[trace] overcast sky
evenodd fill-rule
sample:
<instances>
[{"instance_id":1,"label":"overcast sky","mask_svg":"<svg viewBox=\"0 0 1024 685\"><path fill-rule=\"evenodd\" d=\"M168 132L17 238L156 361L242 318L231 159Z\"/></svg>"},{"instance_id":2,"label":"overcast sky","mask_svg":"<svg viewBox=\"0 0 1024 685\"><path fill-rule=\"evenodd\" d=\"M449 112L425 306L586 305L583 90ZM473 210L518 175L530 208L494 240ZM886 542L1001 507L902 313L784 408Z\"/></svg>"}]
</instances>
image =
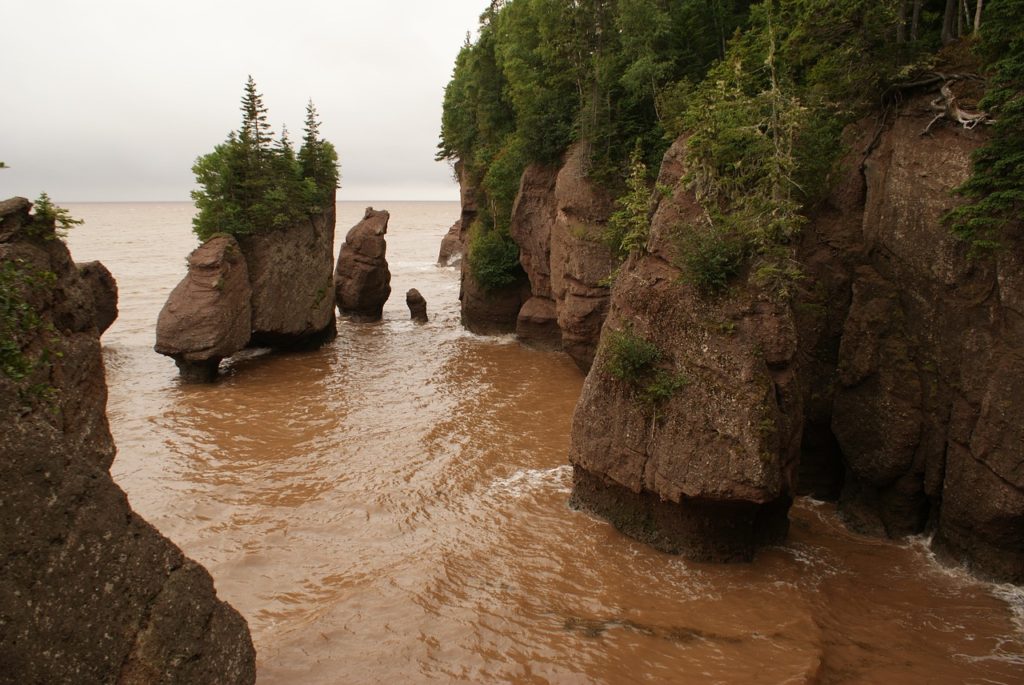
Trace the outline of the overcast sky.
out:
<instances>
[{"instance_id":1,"label":"overcast sky","mask_svg":"<svg viewBox=\"0 0 1024 685\"><path fill-rule=\"evenodd\" d=\"M433 161L438 137L443 90L466 32L474 29L489 0L307 0L297 3L222 0L159 2L151 0L3 0L0 83L0 159L11 168L0 170L0 200L15 194L34 198L44 189L57 201L188 200L193 184L192 163L240 125L239 101L247 75L253 74L276 132L286 122L294 140L300 138L306 100L311 97L321 114L322 134L338 148L342 178L341 200L458 199L448 164Z\"/></svg>"}]
</instances>

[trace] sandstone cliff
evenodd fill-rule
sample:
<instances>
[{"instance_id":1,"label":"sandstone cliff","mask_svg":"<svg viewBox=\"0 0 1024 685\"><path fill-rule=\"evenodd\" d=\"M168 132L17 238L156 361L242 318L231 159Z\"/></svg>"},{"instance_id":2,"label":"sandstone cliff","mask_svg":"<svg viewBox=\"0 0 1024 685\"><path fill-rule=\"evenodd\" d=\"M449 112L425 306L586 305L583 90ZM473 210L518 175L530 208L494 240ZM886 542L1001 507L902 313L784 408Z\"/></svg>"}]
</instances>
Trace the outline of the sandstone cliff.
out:
<instances>
[{"instance_id":1,"label":"sandstone cliff","mask_svg":"<svg viewBox=\"0 0 1024 685\"><path fill-rule=\"evenodd\" d=\"M652 220L648 250L627 260L616 280L601 345L574 415L570 459L574 467L574 504L599 512L626 533L662 549L704 561L750 560L757 545L778 541L785 535L799 452L801 398L796 379L796 331L789 307L778 305L756 288L738 288L723 297L710 299L680 280L674 235L679 225L699 225L703 212L682 182L684 142L679 140L668 152L660 180L675 191L661 202ZM608 341L615 334L633 336L635 346L646 345L656 351L667 393L643 401L658 377L640 378L641 388L610 373L616 351Z\"/></svg>"},{"instance_id":2,"label":"sandstone cliff","mask_svg":"<svg viewBox=\"0 0 1024 685\"><path fill-rule=\"evenodd\" d=\"M252 291L252 344L286 348L314 347L334 338L336 334L333 293L333 246L336 216L333 193L325 210L291 226L282 229L239 236L238 241L246 260Z\"/></svg>"},{"instance_id":3,"label":"sandstone cliff","mask_svg":"<svg viewBox=\"0 0 1024 685\"><path fill-rule=\"evenodd\" d=\"M607 313L609 294L606 280L616 266L615 259L599 241L612 207L611 198L586 178L585 151L577 145L567 153L564 164L559 168L531 165L524 171L511 216L510 233L520 249L520 262L527 280L496 292L482 292L463 261L462 317L470 330L482 333L514 332L524 343L551 349L564 349L585 372L593 360L602 323ZM461 175L463 208L462 226L475 215L475 195L465 176Z\"/></svg>"},{"instance_id":4,"label":"sandstone cliff","mask_svg":"<svg viewBox=\"0 0 1024 685\"><path fill-rule=\"evenodd\" d=\"M757 545L779 539L785 528L785 511L795 491L839 496L841 514L855 529L892 536L932 530L934 548L987 576L1024 583L1024 285L1024 254L1020 229L1008 236L1010 248L991 258L973 262L940 219L955 203L950 191L968 176L970 154L985 133L947 125L919 135L932 116L925 98L910 102L880 129L874 119L850 130L843 174L832 195L815 213L793 254L806 276L794 300L779 302L740 274L725 295L709 299L681 281L675 235L699 225L693 196L676 182L683 174L684 140L678 141L667 154L661 177L675 188L657 207L646 252L627 261L614 286L608 324L574 417L571 453L576 475L575 502L600 512L629 534L695 558L747 558ZM686 382L654 408L605 368L612 335L627 329L658 347L660 363Z\"/></svg>"},{"instance_id":5,"label":"sandstone cliff","mask_svg":"<svg viewBox=\"0 0 1024 685\"><path fill-rule=\"evenodd\" d=\"M92 294L75 267L64 243L54 237L52 225L42 228L30 218L28 201L19 198L0 203L0 267L5 279L4 326L13 329L3 352L4 371L0 376L0 508L0 557L0 683L251 683L255 680L253 647L245 621L232 607L218 600L209 574L135 514L108 472L116 451L105 414L106 389Z\"/></svg>"}]
</instances>

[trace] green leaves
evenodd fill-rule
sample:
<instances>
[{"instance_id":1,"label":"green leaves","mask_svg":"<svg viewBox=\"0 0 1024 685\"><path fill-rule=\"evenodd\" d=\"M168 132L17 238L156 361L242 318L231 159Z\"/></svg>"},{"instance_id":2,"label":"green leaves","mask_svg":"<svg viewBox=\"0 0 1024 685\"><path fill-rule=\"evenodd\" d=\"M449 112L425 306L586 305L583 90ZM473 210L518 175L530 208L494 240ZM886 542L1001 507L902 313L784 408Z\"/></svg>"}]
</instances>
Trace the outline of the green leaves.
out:
<instances>
[{"instance_id":1,"label":"green leaves","mask_svg":"<svg viewBox=\"0 0 1024 685\"><path fill-rule=\"evenodd\" d=\"M653 407L662 403L688 384L684 376L667 368L663 353L655 344L637 334L630 325L620 330L609 330L603 338L603 343L606 347L603 370L614 378L630 385L636 397L646 405Z\"/></svg>"},{"instance_id":2,"label":"green leaves","mask_svg":"<svg viewBox=\"0 0 1024 685\"><path fill-rule=\"evenodd\" d=\"M642 150L637 142L630 164L630 174L626 181L627 189L616 201L616 209L611 215L602 235L602 241L620 260L624 260L630 253L642 250L646 246L649 230L649 212L651 204L651 192L648 186L648 178L647 168L642 159Z\"/></svg>"},{"instance_id":3,"label":"green leaves","mask_svg":"<svg viewBox=\"0 0 1024 685\"><path fill-rule=\"evenodd\" d=\"M319 120L312 101L308 102L303 143L296 155L284 129L278 142L272 144L270 128L266 121L266 109L251 77L245 87L242 100L243 119L240 133L231 132L225 142L215 147L214 151L198 158L192 169L200 188L191 192L198 211L193 221L193 230L204 241L217 233L228 233L236 236L273 230L285 227L323 210L332 202L338 182L337 155L332 145L319 137Z\"/></svg>"},{"instance_id":4,"label":"green leaves","mask_svg":"<svg viewBox=\"0 0 1024 685\"><path fill-rule=\"evenodd\" d=\"M486 291L493 291L513 285L522 277L523 272L519 262L519 248L506 232L493 228L489 229L479 220L471 227L467 258L470 271L477 283Z\"/></svg>"},{"instance_id":5,"label":"green leaves","mask_svg":"<svg viewBox=\"0 0 1024 685\"><path fill-rule=\"evenodd\" d=\"M52 330L52 325L45 322L38 310L38 302L53 285L57 276L51 272L37 269L23 259L0 261L0 373L18 385L19 396L23 403L30 405L37 400L46 398L51 390L45 379L53 353L45 344L45 338ZM44 335L44 343L38 342Z\"/></svg>"},{"instance_id":6,"label":"green leaves","mask_svg":"<svg viewBox=\"0 0 1024 685\"><path fill-rule=\"evenodd\" d=\"M996 118L988 142L977 150L973 158L972 176L956 191L970 200L949 214L947 218L955 235L969 245L970 256L977 257L1004 246L1003 230L1014 221L1019 221L1024 207L1024 34L1020 31L1024 23L1024 0L1006 0L989 6L978 51L987 60L990 72L986 92L979 106Z\"/></svg>"}]
</instances>

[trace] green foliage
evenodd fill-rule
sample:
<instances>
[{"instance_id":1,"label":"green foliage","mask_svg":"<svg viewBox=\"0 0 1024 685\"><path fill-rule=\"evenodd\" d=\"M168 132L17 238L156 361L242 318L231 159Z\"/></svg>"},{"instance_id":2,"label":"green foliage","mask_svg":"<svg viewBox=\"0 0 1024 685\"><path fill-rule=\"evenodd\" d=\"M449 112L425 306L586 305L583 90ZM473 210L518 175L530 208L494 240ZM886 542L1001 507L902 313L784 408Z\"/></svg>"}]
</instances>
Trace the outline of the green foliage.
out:
<instances>
[{"instance_id":1,"label":"green foliage","mask_svg":"<svg viewBox=\"0 0 1024 685\"><path fill-rule=\"evenodd\" d=\"M676 243L679 250L679 265L682 269L684 279L706 295L718 295L727 288L730 280L739 273L746 255L746 249L742 237L713 225L709 227L687 227Z\"/></svg>"},{"instance_id":2,"label":"green foliage","mask_svg":"<svg viewBox=\"0 0 1024 685\"><path fill-rule=\"evenodd\" d=\"M614 378L630 385L639 400L649 406L655 406L665 401L685 386L687 381L684 377L665 368L663 354L656 345L637 334L630 325L621 330L609 330L605 337L606 353L603 370Z\"/></svg>"},{"instance_id":3,"label":"green foliage","mask_svg":"<svg viewBox=\"0 0 1024 685\"><path fill-rule=\"evenodd\" d=\"M55 205L46 192L42 192L33 204L33 223L29 233L48 238L66 238L69 230L76 225L81 225L84 221L72 217L67 209Z\"/></svg>"},{"instance_id":4,"label":"green foliage","mask_svg":"<svg viewBox=\"0 0 1024 685\"><path fill-rule=\"evenodd\" d=\"M626 182L627 189L616 201L616 210L611 215L602 235L602 241L619 259L624 260L630 253L644 249L647 242L649 230L649 213L651 202L651 192L649 188L647 168L642 159L642 151L638 142L631 158L629 175Z\"/></svg>"},{"instance_id":5,"label":"green foliage","mask_svg":"<svg viewBox=\"0 0 1024 685\"><path fill-rule=\"evenodd\" d=\"M471 227L467 259L470 272L478 284L486 291L494 291L514 284L523 274L519 261L519 248L507 233L493 228L488 229L483 222L478 221Z\"/></svg>"},{"instance_id":6,"label":"green foliage","mask_svg":"<svg viewBox=\"0 0 1024 685\"><path fill-rule=\"evenodd\" d=\"M32 383L32 379L42 370L48 367L53 354L44 346L35 352L29 348L40 335L52 332L52 327L43 320L33 302L42 290L52 287L56 277L54 273L36 269L23 259L0 261L0 372L16 384L22 403L29 404L47 397L52 391L46 383Z\"/></svg>"},{"instance_id":7,"label":"green foliage","mask_svg":"<svg viewBox=\"0 0 1024 685\"><path fill-rule=\"evenodd\" d=\"M590 176L619 191L635 142L639 140L645 164L656 164L666 144L662 123L665 114L659 104L664 91L681 78L699 79L712 61L723 54L726 38L744 21L749 1L735 0L664 2L657 0L510 0L493 4L482 16L479 37L475 44L468 40L457 57L452 79L446 87L438 159L462 160L471 180L479 181L514 135L524 163L556 164L572 141L582 141L590 153ZM504 214L495 212L493 219L501 224Z\"/></svg>"},{"instance_id":8,"label":"green foliage","mask_svg":"<svg viewBox=\"0 0 1024 685\"><path fill-rule=\"evenodd\" d=\"M193 229L202 241L217 233L227 233L235 236L268 231L285 227L323 210L329 205L338 184L337 155L332 145L319 137L319 120L312 102L308 103L303 143L296 155L285 128L276 143L267 120L266 109L251 77L244 88L241 107L243 118L239 132L231 132L223 143L215 147L214 151L198 158L192 168L200 188L191 192L198 211L193 221Z\"/></svg>"},{"instance_id":9,"label":"green foliage","mask_svg":"<svg viewBox=\"0 0 1024 685\"><path fill-rule=\"evenodd\" d=\"M1003 246L1003 231L1011 222L1020 221L1024 207L1024 30L1024 0L1005 0L986 7L988 11L977 50L986 63L989 73L986 92L979 106L996 118L989 140L974 153L971 177L957 190L969 201L949 215L954 235L969 244L972 256L978 256Z\"/></svg>"}]
</instances>

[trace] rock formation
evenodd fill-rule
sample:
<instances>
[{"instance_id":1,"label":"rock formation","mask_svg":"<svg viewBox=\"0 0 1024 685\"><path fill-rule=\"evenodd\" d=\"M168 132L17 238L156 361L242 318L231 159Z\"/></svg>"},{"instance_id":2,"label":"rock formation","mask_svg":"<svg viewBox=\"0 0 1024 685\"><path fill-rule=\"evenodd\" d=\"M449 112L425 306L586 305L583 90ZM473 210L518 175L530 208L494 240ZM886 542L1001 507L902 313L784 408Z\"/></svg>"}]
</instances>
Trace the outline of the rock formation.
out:
<instances>
[{"instance_id":1,"label":"rock formation","mask_svg":"<svg viewBox=\"0 0 1024 685\"><path fill-rule=\"evenodd\" d=\"M95 324L100 336L104 333L116 319L118 315L118 291L116 281L108 269L98 260L85 263L77 264L80 276L92 292L96 319Z\"/></svg>"},{"instance_id":2,"label":"rock formation","mask_svg":"<svg viewBox=\"0 0 1024 685\"><path fill-rule=\"evenodd\" d=\"M255 679L255 655L246 622L232 607L218 600L209 574L132 511L125 496L108 473L116 451L105 414L106 388L92 295L62 241L54 239L52 223L43 233L29 215L30 202L20 198L0 203L0 268L9 296L28 306L34 317L2 316L15 346L5 349L0 383L0 521L0 557L0 683L252 683ZM25 375L8 373L13 369L25 370Z\"/></svg>"},{"instance_id":3,"label":"rock formation","mask_svg":"<svg viewBox=\"0 0 1024 685\"><path fill-rule=\"evenodd\" d=\"M316 347L334 338L336 334L332 288L333 245L335 228L335 205L332 197L327 209L293 225L281 229L238 236L238 242L245 257L252 289L252 345L280 348L303 348Z\"/></svg>"},{"instance_id":4,"label":"rock formation","mask_svg":"<svg viewBox=\"0 0 1024 685\"><path fill-rule=\"evenodd\" d=\"M558 321L558 309L552 293L551 260L551 239L558 209L555 194L556 169L534 164L527 167L523 174L511 217L510 232L520 249L520 262L529 280L530 296L517 314L515 334L523 343L544 348L561 349L562 333Z\"/></svg>"},{"instance_id":5,"label":"rock formation","mask_svg":"<svg viewBox=\"0 0 1024 685\"><path fill-rule=\"evenodd\" d=\"M427 305L426 301L417 289L410 289L407 293L406 298L406 302L410 312L411 320L420 323L427 323L429 320L427 312Z\"/></svg>"},{"instance_id":6,"label":"rock formation","mask_svg":"<svg viewBox=\"0 0 1024 685\"><path fill-rule=\"evenodd\" d=\"M606 281L617 266L616 260L600 240L613 207L611 198L585 177L585 150L579 146L571 148L555 182L556 218L551 230L550 267L552 296L557 305L558 325L562 332L562 347L584 371L589 370L594 358L602 325L607 314L610 293Z\"/></svg>"},{"instance_id":7,"label":"rock formation","mask_svg":"<svg viewBox=\"0 0 1024 685\"><path fill-rule=\"evenodd\" d=\"M573 504L596 511L626 533L660 549L703 561L749 560L758 546L784 538L799 455L801 397L795 376L797 336L789 307L777 305L755 288L744 288L722 298L708 299L692 287L680 283L671 235L678 225L698 224L703 211L679 182L684 170L677 164L671 180L676 192L660 204L651 226L650 252L627 260L616 281L602 343L574 414L570 458L574 468ZM649 345L657 352L659 368L637 385L616 377L610 370L615 352L608 339L614 335L629 336L631 345ZM657 381L679 386L654 402L643 399ZM666 155L669 165L683 156L681 141Z\"/></svg>"},{"instance_id":8,"label":"rock formation","mask_svg":"<svg viewBox=\"0 0 1024 685\"><path fill-rule=\"evenodd\" d=\"M357 321L377 321L381 319L383 307L390 294L390 274L385 256L386 250L385 238L390 214L385 210L378 211L368 206L362 220L350 229L340 250L334 275L334 289L337 306L341 314Z\"/></svg>"},{"instance_id":9,"label":"rock formation","mask_svg":"<svg viewBox=\"0 0 1024 685\"><path fill-rule=\"evenodd\" d=\"M462 232L462 224L461 219L453 224L442 240L439 252L437 263L440 266L451 267L460 266L464 250L464 246Z\"/></svg>"},{"instance_id":10,"label":"rock formation","mask_svg":"<svg viewBox=\"0 0 1024 685\"><path fill-rule=\"evenodd\" d=\"M184 379L191 381L206 382L216 377L220 361L248 345L252 329L252 294L246 261L235 238L227 234L211 238L188 257L188 273L171 293L158 318L155 351L173 357Z\"/></svg>"},{"instance_id":11,"label":"rock formation","mask_svg":"<svg viewBox=\"0 0 1024 685\"><path fill-rule=\"evenodd\" d=\"M910 102L880 130L874 119L850 130L843 177L805 229L801 244L789 249L807 277L793 301L779 301L740 273L725 296L705 297L680 280L673 229L700 230L694 198L677 180L684 175L684 139L667 152L661 178L675 189L658 203L646 252L630 258L617 278L601 345L574 416L570 455L575 475L574 503L596 510L628 533L664 549L703 559L749 558L756 546L782 537L789 500L796 491L838 496L841 515L857 530L894 537L932 530L934 549L985 576L1024 583L1024 365L1024 233L1018 225L1005 235L1011 249L972 261L941 219L956 204L952 190L968 176L970 155L986 134L947 125L919 135L932 117L925 97ZM615 337L627 332L654 345L660 367L686 381L656 403L642 401L643 392L609 372Z\"/></svg>"},{"instance_id":12,"label":"rock formation","mask_svg":"<svg viewBox=\"0 0 1024 685\"><path fill-rule=\"evenodd\" d=\"M609 291L606 282L616 265L615 258L599 241L612 208L611 198L587 179L584 170L586 152L582 146L573 146L566 155L565 163L559 168L531 165L524 171L511 216L510 233L520 249L520 261L527 279L496 291L483 291L463 262L461 299L463 324L472 331L480 334L515 333L524 343L548 349L564 349L585 372L593 361L600 329L608 310ZM476 213L475 191L464 173L459 173L463 207L462 223L463 235Z\"/></svg>"}]
</instances>

